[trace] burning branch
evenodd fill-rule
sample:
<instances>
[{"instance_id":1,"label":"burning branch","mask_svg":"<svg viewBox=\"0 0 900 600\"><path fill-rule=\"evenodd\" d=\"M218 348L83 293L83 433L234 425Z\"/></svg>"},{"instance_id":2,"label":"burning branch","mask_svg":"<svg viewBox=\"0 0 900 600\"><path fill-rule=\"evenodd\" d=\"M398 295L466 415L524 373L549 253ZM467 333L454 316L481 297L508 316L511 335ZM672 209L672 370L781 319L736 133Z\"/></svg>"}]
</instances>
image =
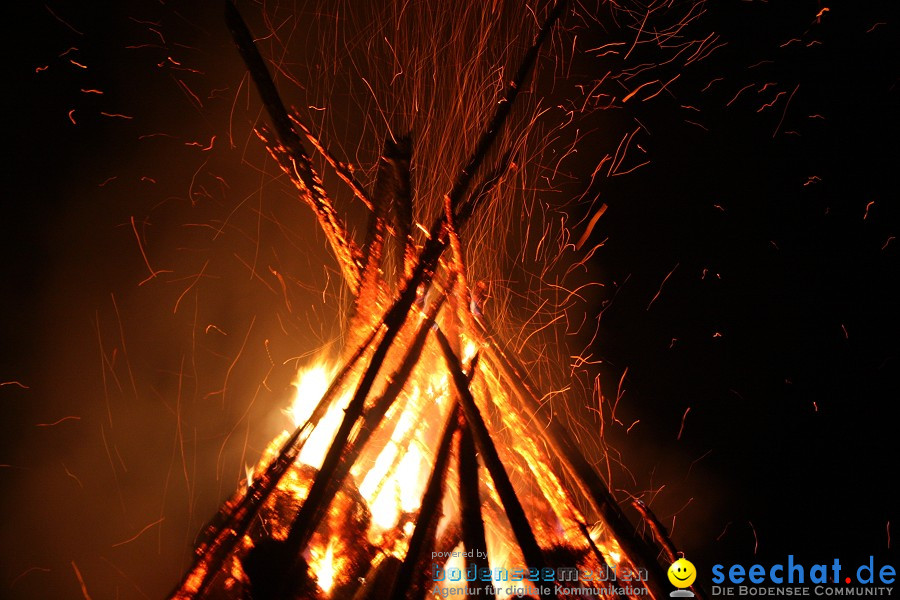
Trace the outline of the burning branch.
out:
<instances>
[{"instance_id":1,"label":"burning branch","mask_svg":"<svg viewBox=\"0 0 900 600\"><path fill-rule=\"evenodd\" d=\"M348 283L355 292L359 286L359 251L348 236L346 229L327 196L298 135L294 130L287 112L266 65L260 54L246 25L233 3L229 0L225 5L226 20L239 51L250 72L262 100L272 120L280 144L276 144L261 131L261 136L275 159L299 189L304 199L317 215L320 225L325 233Z\"/></svg>"},{"instance_id":2,"label":"burning branch","mask_svg":"<svg viewBox=\"0 0 900 600\"><path fill-rule=\"evenodd\" d=\"M562 460L563 465L610 529L627 556L636 566L645 568L654 575L646 584L652 590L655 597L665 597L665 592L657 582L665 580L665 575L659 565L655 552L644 543L609 491L605 483L569 436L568 432L557 420L549 419L545 427L536 428L544 440ZM520 408L530 421L535 421L541 409L541 404L526 372L514 357L504 351L489 333L482 319L476 319L478 333L488 345L488 356L504 374L521 403Z\"/></svg>"},{"instance_id":3,"label":"burning branch","mask_svg":"<svg viewBox=\"0 0 900 600\"><path fill-rule=\"evenodd\" d=\"M384 151L378 162L377 172L372 199L372 208L364 248L363 266L359 290L354 301L350 329L350 334L355 337L355 332L373 325L364 321L377 317L384 302L387 289L384 283L384 255L388 220L392 207L401 202L411 203L408 186L404 191L402 177L398 172L398 156L409 155L409 138L396 143L389 139L385 140ZM408 231L411 226L411 222L402 240L404 257L409 242ZM398 274L403 272L403 258L401 258L401 267ZM399 200L405 191L406 198ZM408 175L408 158L406 162Z\"/></svg>"},{"instance_id":4,"label":"burning branch","mask_svg":"<svg viewBox=\"0 0 900 600\"><path fill-rule=\"evenodd\" d=\"M444 482L448 468L453 439L459 425L459 405L454 403L450 409L438 449L433 469L423 499L418 521L411 537L406 555L398 573L391 592L388 596L391 600L413 599L421 592L422 566L429 540L432 546L444 492ZM470 373L474 373L474 363Z\"/></svg>"},{"instance_id":5,"label":"burning branch","mask_svg":"<svg viewBox=\"0 0 900 600\"><path fill-rule=\"evenodd\" d=\"M289 117L292 123L303 132L306 138L328 163L340 178L348 185L355 195L369 210L373 210L373 204L363 185L357 181L350 165L340 161L327 149L319 138L313 134L311 130L302 122L296 113L291 113Z\"/></svg>"},{"instance_id":6,"label":"burning branch","mask_svg":"<svg viewBox=\"0 0 900 600\"><path fill-rule=\"evenodd\" d=\"M438 331L436 335L452 377L465 417L471 428L473 437L488 471L494 483L510 524L528 567L539 571L547 565L543 554L499 455L469 388L469 382L463 371L458 358L444 335ZM541 593L542 600L551 600L556 598L555 594Z\"/></svg>"},{"instance_id":7,"label":"burning branch","mask_svg":"<svg viewBox=\"0 0 900 600\"><path fill-rule=\"evenodd\" d=\"M478 573L483 573L485 569L490 569L490 563L488 559L486 538L481 499L479 491L479 467L476 454L476 448L471 428L463 415L460 419L460 434L458 447L460 502L460 518L462 522L462 537L466 551L472 555L471 561L475 566Z\"/></svg>"},{"instance_id":8,"label":"burning branch","mask_svg":"<svg viewBox=\"0 0 900 600\"><path fill-rule=\"evenodd\" d=\"M412 140L408 136L395 141L388 140L385 157L390 163L392 170L394 189L393 215L396 228L394 236L399 246L396 253L397 263L395 269L396 277L402 281L408 280L412 273L416 259L415 244L412 235L414 219L413 191L410 168L412 148Z\"/></svg>"}]
</instances>

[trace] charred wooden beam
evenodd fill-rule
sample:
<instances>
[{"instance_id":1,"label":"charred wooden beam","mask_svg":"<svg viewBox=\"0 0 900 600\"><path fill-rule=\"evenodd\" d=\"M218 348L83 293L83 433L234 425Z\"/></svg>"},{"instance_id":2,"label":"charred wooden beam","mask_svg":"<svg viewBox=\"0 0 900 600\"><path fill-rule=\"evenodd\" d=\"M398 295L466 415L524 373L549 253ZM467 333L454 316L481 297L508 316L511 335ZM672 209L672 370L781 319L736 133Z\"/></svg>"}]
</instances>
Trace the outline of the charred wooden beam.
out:
<instances>
[{"instance_id":1,"label":"charred wooden beam","mask_svg":"<svg viewBox=\"0 0 900 600\"><path fill-rule=\"evenodd\" d=\"M460 323L465 331L472 331L471 301L463 251L458 229L456 216L453 211L449 197L445 197L444 207L447 226L447 233L451 250L450 267L454 275L459 282L458 290L458 300L455 304L457 315Z\"/></svg>"},{"instance_id":2,"label":"charred wooden beam","mask_svg":"<svg viewBox=\"0 0 900 600\"><path fill-rule=\"evenodd\" d=\"M352 308L349 332L351 338L371 324L364 321L377 317L387 295L385 255L389 251L387 233L391 232L400 246L396 253L399 259L396 269L396 280L404 281L411 274L415 259L411 235L412 219L409 177L410 138L401 138L396 142L389 136L385 141L382 154L378 161L373 193L371 197L372 206L364 246L359 289ZM404 215L404 220L397 220L396 215L397 211ZM399 224L391 226L390 219L392 215Z\"/></svg>"},{"instance_id":3,"label":"charred wooden beam","mask_svg":"<svg viewBox=\"0 0 900 600\"><path fill-rule=\"evenodd\" d=\"M233 38L257 88L262 101L268 112L283 151L273 145L269 146L270 151L301 192L304 199L313 210L337 258L342 271L350 286L355 292L359 284L359 254L348 234L345 226L327 197L300 139L293 127L285 107L267 67L255 44L247 26L234 4L230 0L225 3L225 17Z\"/></svg>"},{"instance_id":4,"label":"charred wooden beam","mask_svg":"<svg viewBox=\"0 0 900 600\"><path fill-rule=\"evenodd\" d=\"M414 220L412 206L412 186L410 174L411 150L411 141L408 135L395 140L389 140L390 144L386 149L384 156L387 157L396 171L395 175L398 179L395 195L396 209L394 222L387 224L387 232L398 240L411 239L411 231ZM369 210L373 210L374 204L364 185L356 178L351 164L338 160L322 141L300 118L295 111L288 115L295 127L302 132L313 147L333 169L340 179L344 181L353 193ZM410 245L405 253L410 269L415 263L415 247ZM397 272L403 272L402 268ZM408 277L408 272L404 274Z\"/></svg>"},{"instance_id":5,"label":"charred wooden beam","mask_svg":"<svg viewBox=\"0 0 900 600\"><path fill-rule=\"evenodd\" d=\"M394 141L389 139L386 145L385 156L391 165L393 174L394 195L393 212L395 231L394 236L397 246L395 272L398 281L404 281L410 277L416 261L416 254L412 231L414 220L414 211L413 188L410 169L412 157L412 141L410 136L404 136Z\"/></svg>"},{"instance_id":6,"label":"charred wooden beam","mask_svg":"<svg viewBox=\"0 0 900 600\"><path fill-rule=\"evenodd\" d=\"M674 562L678 559L677 550L669 535L665 527L654 513L643 501L638 498L634 498L632 502L633 506L638 510L650 530L657 545L662 548L669 563ZM695 582L691 587L694 592L696 597L702 600L706 600L708 597L699 582Z\"/></svg>"},{"instance_id":7,"label":"charred wooden beam","mask_svg":"<svg viewBox=\"0 0 900 600\"><path fill-rule=\"evenodd\" d=\"M461 520L459 516L451 517L450 521L446 524L443 533L437 538L435 546L435 552L440 556L449 556L451 551L462 541L462 533Z\"/></svg>"},{"instance_id":8,"label":"charred wooden beam","mask_svg":"<svg viewBox=\"0 0 900 600\"><path fill-rule=\"evenodd\" d=\"M311 144L320 154L332 168L335 172L348 186L354 194L365 206L371 210L373 209L373 203L364 187L356 178L350 165L339 160L325 147L320 138L315 135L300 119L296 113L291 113L289 117L293 124L304 133L304 135Z\"/></svg>"},{"instance_id":9,"label":"charred wooden beam","mask_svg":"<svg viewBox=\"0 0 900 600\"><path fill-rule=\"evenodd\" d=\"M555 419L548 419L535 429L561 460L564 467L611 531L627 557L637 567L646 568L650 576L648 581L643 582L654 598L664 598L666 593L661 584L667 578L657 559L657 554L650 546L643 542L632 524L625 515L602 479L569 435L566 429ZM487 347L489 360L502 371L511 388L520 401L520 406L527 417L536 421L542 407L525 370L515 357L505 352L490 333L481 316L475 319L479 335Z\"/></svg>"},{"instance_id":10,"label":"charred wooden beam","mask_svg":"<svg viewBox=\"0 0 900 600\"><path fill-rule=\"evenodd\" d=\"M479 185L474 192L466 202L462 203L456 215L456 230L460 231L477 208L486 201L503 179L509 169L512 159L512 151L510 150L503 155L492 170L484 177Z\"/></svg>"},{"instance_id":11,"label":"charred wooden beam","mask_svg":"<svg viewBox=\"0 0 900 600\"><path fill-rule=\"evenodd\" d=\"M459 423L459 403L453 403L450 408L445 427L436 453L435 462L424 493L416 525L410 540L406 555L398 573L391 592L387 597L393 600L403 600L416 597L413 593L421 591L421 577L417 577L423 569L424 560L429 542L433 546L435 532L443 501L445 482L452 446L452 442Z\"/></svg>"},{"instance_id":12,"label":"charred wooden beam","mask_svg":"<svg viewBox=\"0 0 900 600\"><path fill-rule=\"evenodd\" d=\"M473 437L487 469L490 474L518 544L529 569L537 569L540 573L547 565L542 552L526 515L482 417L469 387L469 383L460 363L453 351L448 339L437 329L435 333L450 371L466 419L472 429ZM543 593L550 588L539 585L541 600L551 600L557 598L553 592Z\"/></svg>"},{"instance_id":13,"label":"charred wooden beam","mask_svg":"<svg viewBox=\"0 0 900 600\"><path fill-rule=\"evenodd\" d=\"M479 468L473 434L465 416L461 415L459 444L458 448L460 507L463 541L467 552L471 554L469 562L475 566L476 578L483 590L478 594L488 594L487 588L490 583L481 581L481 574L490 570L479 486Z\"/></svg>"},{"instance_id":14,"label":"charred wooden beam","mask_svg":"<svg viewBox=\"0 0 900 600\"><path fill-rule=\"evenodd\" d=\"M653 537L657 544L664 552L669 562L674 562L677 558L677 551L668 535L666 534L665 529L656 516L643 501L638 498L633 498L632 505L638 510L642 518L649 528Z\"/></svg>"},{"instance_id":15,"label":"charred wooden beam","mask_svg":"<svg viewBox=\"0 0 900 600\"><path fill-rule=\"evenodd\" d=\"M380 313L379 307L383 305L382 300L386 292L382 269L385 246L386 227L393 198L391 165L385 157L386 151L379 157L372 201L372 210L370 214L363 248L362 267L360 272L359 287L351 309L350 324L348 331L351 347L360 331L364 331ZM385 146L390 143L386 139Z\"/></svg>"},{"instance_id":16,"label":"charred wooden beam","mask_svg":"<svg viewBox=\"0 0 900 600\"><path fill-rule=\"evenodd\" d=\"M607 573L611 571L611 569L608 563L591 536L586 524L580 521L578 523L579 530L585 538L595 558L601 566L603 566ZM619 598L618 594L614 588L610 597Z\"/></svg>"},{"instance_id":17,"label":"charred wooden beam","mask_svg":"<svg viewBox=\"0 0 900 600\"><path fill-rule=\"evenodd\" d=\"M365 581L353 596L352 600L382 600L384 596L384 591L391 589L401 565L402 561L398 558L390 554L384 555L374 564L365 578Z\"/></svg>"}]
</instances>

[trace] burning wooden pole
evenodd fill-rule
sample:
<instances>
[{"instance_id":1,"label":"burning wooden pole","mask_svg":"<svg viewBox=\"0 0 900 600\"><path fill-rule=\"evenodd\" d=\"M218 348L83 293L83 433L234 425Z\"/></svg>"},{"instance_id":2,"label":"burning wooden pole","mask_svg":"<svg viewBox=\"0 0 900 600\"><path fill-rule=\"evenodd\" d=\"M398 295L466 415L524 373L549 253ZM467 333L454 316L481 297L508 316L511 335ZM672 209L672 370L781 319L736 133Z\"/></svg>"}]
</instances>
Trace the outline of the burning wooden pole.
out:
<instances>
[{"instance_id":1,"label":"burning wooden pole","mask_svg":"<svg viewBox=\"0 0 900 600\"><path fill-rule=\"evenodd\" d=\"M608 574L611 570L609 564L606 558L602 553L594 541L586 524L579 521L578 526L579 530L587 541L591 550L598 562ZM614 599L619 597L617 592L613 591L611 595Z\"/></svg>"},{"instance_id":2,"label":"burning wooden pole","mask_svg":"<svg viewBox=\"0 0 900 600\"><path fill-rule=\"evenodd\" d=\"M519 500L473 397L469 385L458 358L454 353L448 339L438 330L436 335L452 377L463 411L472 430L474 440L481 454L487 469L490 474L526 563L530 569L535 569L540 573L547 566L542 551L530 526L529 521ZM544 586L540 586L542 600L553 600L556 594L544 592Z\"/></svg>"},{"instance_id":3,"label":"burning wooden pole","mask_svg":"<svg viewBox=\"0 0 900 600\"><path fill-rule=\"evenodd\" d=\"M294 126L304 133L304 135L310 143L352 191L355 197L363 203L369 210L373 210L373 203L364 187L356 178L351 167L347 164L339 160L329 151L318 137L301 121L296 113L290 113L289 117Z\"/></svg>"},{"instance_id":4,"label":"burning wooden pole","mask_svg":"<svg viewBox=\"0 0 900 600\"><path fill-rule=\"evenodd\" d=\"M479 486L479 467L473 433L464 415L460 415L460 434L458 446L460 502L460 518L462 522L462 538L466 552L470 555L468 561L474 568L481 592L487 594L488 582L483 582L482 573L490 573L490 563L488 557L485 530Z\"/></svg>"},{"instance_id":5,"label":"burning wooden pole","mask_svg":"<svg viewBox=\"0 0 900 600\"><path fill-rule=\"evenodd\" d=\"M645 583L656 598L665 597L666 593L660 582L665 581L666 577L657 559L657 553L644 543L609 491L605 483L569 436L567 431L554 419L548 419L546 427L537 428L544 439L560 458L566 469L602 518L629 559L639 568L644 568L653 575ZM489 346L489 355L505 375L506 379L521 401L521 408L530 420L536 420L541 409L541 405L526 372L515 358L506 353L493 339L482 319L477 320L482 338Z\"/></svg>"},{"instance_id":6,"label":"burning wooden pole","mask_svg":"<svg viewBox=\"0 0 900 600\"><path fill-rule=\"evenodd\" d=\"M410 278L416 261L416 251L413 235L414 216L413 207L414 192L411 174L412 146L412 140L410 136L406 136L389 144L386 149L385 157L391 164L394 188L394 197L393 212L396 229L393 236L397 243L396 256L395 277L397 281L404 281Z\"/></svg>"},{"instance_id":7,"label":"burning wooden pole","mask_svg":"<svg viewBox=\"0 0 900 600\"><path fill-rule=\"evenodd\" d=\"M679 558L677 549L668 534L665 527L654 513L643 501L638 498L634 498L632 502L633 506L637 509L650 531L656 544L665 554L666 558L669 563L673 563ZM698 581L696 581L691 587L696 597L705 600L709 597Z\"/></svg>"},{"instance_id":8,"label":"burning wooden pole","mask_svg":"<svg viewBox=\"0 0 900 600\"><path fill-rule=\"evenodd\" d=\"M411 591L421 591L421 576L425 562L423 558L429 545L434 546L434 536L444 495L444 484L450 459L453 439L459 425L459 405L455 402L450 408L445 427L438 448L433 468L428 482L415 528L409 542L407 552L393 585L391 593L386 596L392 600L409 600Z\"/></svg>"},{"instance_id":9,"label":"burning wooden pole","mask_svg":"<svg viewBox=\"0 0 900 600\"><path fill-rule=\"evenodd\" d=\"M346 280L354 292L359 286L359 267L360 253L346 233L346 228L326 195L300 139L294 129L277 89L245 23L231 0L225 2L225 17L233 37L273 123L280 145L267 144L274 157L301 191L304 199L313 210L337 258Z\"/></svg>"}]
</instances>

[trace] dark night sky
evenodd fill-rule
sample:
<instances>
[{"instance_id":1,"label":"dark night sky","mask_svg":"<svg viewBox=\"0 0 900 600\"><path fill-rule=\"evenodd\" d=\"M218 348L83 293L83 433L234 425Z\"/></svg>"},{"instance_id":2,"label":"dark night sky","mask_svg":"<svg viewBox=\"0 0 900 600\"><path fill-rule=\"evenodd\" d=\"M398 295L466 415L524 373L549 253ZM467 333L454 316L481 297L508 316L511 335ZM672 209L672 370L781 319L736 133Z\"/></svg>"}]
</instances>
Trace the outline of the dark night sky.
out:
<instances>
[{"instance_id":1,"label":"dark night sky","mask_svg":"<svg viewBox=\"0 0 900 600\"><path fill-rule=\"evenodd\" d=\"M719 2L711 4L697 30L715 31L729 44L681 75L671 94L655 102L631 102L602 116L600 124L641 122L652 134L642 140L651 163L634 176L604 179L595 191L609 207L593 236L609 239L589 267L606 286L587 307L593 318L602 312L595 348L607 397L628 368L618 415L625 426L609 428L609 443L620 450L636 479L629 493L666 484L654 506L674 537L704 574L715 562L779 562L789 553L806 560L889 560L888 523L897 529L897 493L898 295L897 144L899 25L892 2ZM185 255L197 273L205 260L255 252L243 233L256 229L301 251L300 258L260 257L297 273L322 261L323 240L291 236L272 221L235 211L234 231L200 259L190 252L198 238L183 225L220 219L261 184L257 173L239 177L242 151L261 156L257 143L214 157L207 170L228 175L232 188L216 191L214 176L203 181L212 202L191 208L185 190L206 159L184 141L222 140L233 95L212 96L197 110L174 81L193 77L121 49L148 34L130 15L162 18L173 38L196 47L191 62L203 66L208 88L233 86L242 72L214 2L174 8L141 3L89 8L62 2L49 5L82 33L74 33L40 4L17 6L17 51L6 60L8 144L0 232L3 251L0 260L0 381L26 384L1 386L0 598L79 597L71 561L92 581L121 577L93 597L161 596L173 584L188 552L190 534L232 488L237 472L214 478L187 514L178 502L188 484L167 480L173 455L170 412L194 320L232 324L228 338L200 340L204 364L221 376L244 343L260 353L230 374L235 395L276 403L291 375L287 367L270 370L272 393L255 389L269 363L261 352L266 339L274 356L288 356L325 309L312 308L289 327L263 316L279 297L226 285L249 276L241 265L221 268L201 308L190 302L173 317L171 308L186 285L137 287L147 274L130 226L134 214L158 266ZM222 431L244 407L227 408L223 407L190 434L200 463L218 469ZM117 357L120 379L103 384L99 342L109 354L120 339L118 309L132 355ZM275 192L266 213L313 227L310 217ZM757 112L773 95L756 91L768 81L793 98ZM116 546L162 516L167 520L135 544ZM152 131L178 132L178 141L134 140ZM173 487L168 501L143 495L162 484ZM99 116L98 111L141 115L133 120ZM305 335L324 340L333 333L322 327ZM137 383L130 382L121 361L130 361ZM239 444L224 454L239 465ZM65 63L70 57L90 66L86 71ZM51 427L35 427L68 416L79 416ZM296 305L318 296L313 285ZM78 91L103 87L102 97ZM755 85L725 106L746 84ZM588 210L575 205L573 220ZM660 69L661 80L679 74Z\"/></svg>"},{"instance_id":2,"label":"dark night sky","mask_svg":"<svg viewBox=\"0 0 900 600\"><path fill-rule=\"evenodd\" d=\"M701 481L725 484L720 508L733 524L720 542L703 541L695 551L706 561L750 562L754 541L748 523L757 531L760 561L778 562L787 553L811 557L866 555L886 551L886 527L900 503L889 481L895 478L898 449L891 421L898 392L896 339L898 302L896 248L882 248L896 229L896 191L890 182L896 161L897 97L896 35L877 40L864 34L873 23L891 19L881 5L833 6L818 35L822 46L787 52L772 50L808 25L813 3L778 3L765 7L728 3L710 11L716 29L734 44L709 63L710 74L721 68L749 81L790 81L799 86L781 131L799 130L802 135L773 135L780 113L755 113L759 100L722 108L741 84L724 86L706 97L697 118L710 132L683 123L672 112L646 110L640 117L655 134L653 152L661 159L620 192L629 202L611 206L607 225L611 240L600 260L619 282L632 275L601 320L602 355L627 372L633 418L640 418L644 436L638 444L680 453L678 463L710 453L700 464ZM714 539L722 532L700 512L686 523ZM678 267L649 311L647 303L676 263ZM769 59L759 75L734 68ZM681 442L674 442L685 408L690 407ZM815 113L827 117L820 128L804 117ZM812 175L821 180L804 186Z\"/></svg>"},{"instance_id":3,"label":"dark night sky","mask_svg":"<svg viewBox=\"0 0 900 600\"><path fill-rule=\"evenodd\" d=\"M885 484L895 470L897 448L890 423L897 391L896 249L882 248L896 229L896 192L890 182L898 154L891 140L897 124L897 70L888 57L895 55L896 37L877 40L864 33L873 23L890 18L879 6L834 6L820 33L821 48L780 52L772 50L810 23L811 3L762 7L737 3L710 9L715 26L734 45L710 61L709 74L721 68L749 81L790 81L799 86L781 130L800 130L803 135L772 135L781 113L755 114L756 98L727 110L722 107L741 85L728 85L705 97L698 118L710 131L686 125L671 112L648 109L639 116L655 134L653 152L661 159L619 193L629 201L612 205L607 225L611 240L600 260L619 282L632 275L600 322L601 353L620 368L628 366L633 418L641 418L648 446L684 449L684 456L710 455L699 465L731 491L722 500L733 514L732 535L745 540L705 547L711 560L724 550L747 560L748 521L757 529L761 557L776 559L782 553L865 554L885 549L885 525L900 502ZM647 303L676 263L678 267L649 311ZM673 443L685 408L691 407L681 442ZM749 74L745 66L766 59L764 74ZM813 113L827 117L822 126L809 126ZM804 186L812 175L822 180Z\"/></svg>"}]
</instances>

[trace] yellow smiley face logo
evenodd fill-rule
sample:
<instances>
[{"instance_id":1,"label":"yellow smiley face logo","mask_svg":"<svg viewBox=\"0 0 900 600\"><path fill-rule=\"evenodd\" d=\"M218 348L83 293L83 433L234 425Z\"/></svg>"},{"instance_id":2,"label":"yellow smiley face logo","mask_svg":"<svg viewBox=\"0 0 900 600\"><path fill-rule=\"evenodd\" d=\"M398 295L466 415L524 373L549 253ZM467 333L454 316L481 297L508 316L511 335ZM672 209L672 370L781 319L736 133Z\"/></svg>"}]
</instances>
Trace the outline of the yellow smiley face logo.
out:
<instances>
[{"instance_id":1,"label":"yellow smiley face logo","mask_svg":"<svg viewBox=\"0 0 900 600\"><path fill-rule=\"evenodd\" d=\"M672 585L678 588L686 588L692 585L696 578L697 573L693 564L684 558L680 558L673 563L668 570L668 577Z\"/></svg>"}]
</instances>

